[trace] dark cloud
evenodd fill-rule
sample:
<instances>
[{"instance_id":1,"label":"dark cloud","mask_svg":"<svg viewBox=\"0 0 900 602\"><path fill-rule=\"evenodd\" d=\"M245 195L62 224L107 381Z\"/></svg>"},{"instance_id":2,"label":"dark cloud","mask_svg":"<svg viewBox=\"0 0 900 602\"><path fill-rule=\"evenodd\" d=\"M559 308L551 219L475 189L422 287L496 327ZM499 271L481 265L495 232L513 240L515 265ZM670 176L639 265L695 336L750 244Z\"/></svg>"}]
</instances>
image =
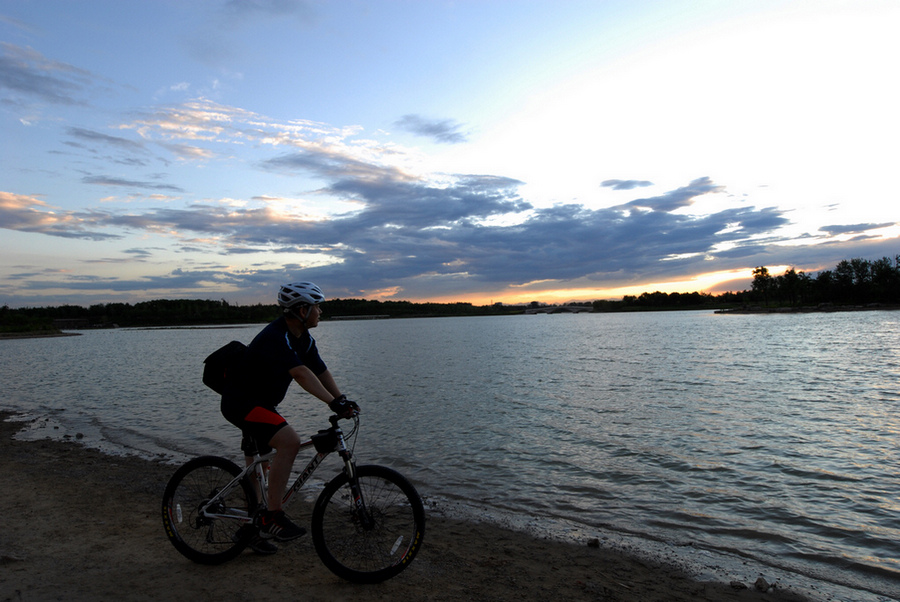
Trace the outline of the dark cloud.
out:
<instances>
[{"instance_id":1,"label":"dark cloud","mask_svg":"<svg viewBox=\"0 0 900 602\"><path fill-rule=\"evenodd\" d=\"M81 276L73 275L65 278L65 288L77 291L86 291L105 290L117 292L146 292L162 290L174 290L181 289L194 290L201 288L202 284L220 279L218 272L202 271L185 272L179 268L167 274L160 276L149 276L136 279L126 279L91 276ZM35 290L57 288L61 285L59 278L47 281L30 281L27 288Z\"/></svg>"},{"instance_id":2,"label":"dark cloud","mask_svg":"<svg viewBox=\"0 0 900 602\"><path fill-rule=\"evenodd\" d=\"M567 280L586 278L599 282L618 278L655 276L671 270L673 264L664 265L663 260L680 255L697 256L700 262L723 242L739 241L756 232L757 212L752 209L730 210L703 217L693 217L653 211L626 214L614 209L588 210L576 204L538 210L524 223L506 228L475 227L468 230L455 230L449 236L460 252L460 263L467 266L473 278L499 283L505 281L519 284L537 280ZM788 220L782 217L773 227L786 224Z\"/></svg>"},{"instance_id":3,"label":"dark cloud","mask_svg":"<svg viewBox=\"0 0 900 602\"><path fill-rule=\"evenodd\" d=\"M631 190L635 188L651 186L654 183L644 180L626 180L610 179L602 182L601 187L610 187L614 190Z\"/></svg>"},{"instance_id":4,"label":"dark cloud","mask_svg":"<svg viewBox=\"0 0 900 602\"><path fill-rule=\"evenodd\" d=\"M5 23L23 31L33 34L38 33L33 27L22 21L18 19L11 17L7 15L0 14L0 23Z\"/></svg>"},{"instance_id":5,"label":"dark cloud","mask_svg":"<svg viewBox=\"0 0 900 602\"><path fill-rule=\"evenodd\" d=\"M486 286L521 284L536 280L591 278L600 280L611 275L640 274L659 269L659 260L673 255L707 253L718 243L733 241L788 222L773 211L731 210L699 218L657 211L590 210L575 204L536 210L518 195L519 181L489 176L460 176L448 186L436 187L409 180L342 178L331 185L327 192L362 202L362 211L328 221L312 222L276 216L264 208L239 209L200 204L183 209L164 208L130 214L98 213L79 215L79 226L112 227L154 231L189 231L216 236L229 254L261 250L328 254L342 263L318 269L322 274L347 274L360 290L389 287L401 281L409 287L415 279L453 278L463 272L468 282ZM489 218L523 215L514 226L491 225Z\"/></svg>"},{"instance_id":6,"label":"dark cloud","mask_svg":"<svg viewBox=\"0 0 900 602\"><path fill-rule=\"evenodd\" d=\"M507 178L471 175L458 177L452 186L438 188L412 181L343 179L330 186L328 190L336 195L361 201L365 204L365 208L353 217L343 220L355 229L380 228L384 226L420 229L424 228L457 226L462 222L477 220L497 215L521 212L530 209L531 205L518 196L517 189L521 182Z\"/></svg>"},{"instance_id":7,"label":"dark cloud","mask_svg":"<svg viewBox=\"0 0 900 602\"><path fill-rule=\"evenodd\" d=\"M772 231L779 227L788 223L788 220L783 216L783 212L776 208L765 208L760 210L752 209L752 215L747 215L741 222L742 229L740 233L753 234L760 234Z\"/></svg>"},{"instance_id":8,"label":"dark cloud","mask_svg":"<svg viewBox=\"0 0 900 602\"><path fill-rule=\"evenodd\" d=\"M150 182L130 180L122 178L118 178L107 176L86 176L82 178L82 183L106 186L110 186L156 190L175 192L184 192L183 188L168 184L159 184Z\"/></svg>"},{"instance_id":9,"label":"dark cloud","mask_svg":"<svg viewBox=\"0 0 900 602\"><path fill-rule=\"evenodd\" d=\"M151 250L142 248L135 248L129 249L123 251L124 253L132 255L136 258L142 259L147 258L153 255L153 253Z\"/></svg>"},{"instance_id":10,"label":"dark cloud","mask_svg":"<svg viewBox=\"0 0 900 602\"><path fill-rule=\"evenodd\" d=\"M519 199L515 180L468 176L443 189L396 182L394 187L356 186L352 192L367 203L362 212L317 223L273 215L264 208L228 208L212 205L196 205L182 209L161 208L128 215L105 213L54 215L70 226L73 237L88 228L127 228L151 231L192 231L219 239L218 247L205 246L206 252L245 253L264 251L286 256L300 253L308 262L311 256L326 255L339 261L315 268L289 263L278 269L247 269L237 273L222 269L175 270L166 275L128 280L102 278L70 280L66 275L54 276L52 289L63 285L83 292L100 291L191 296L192 292L219 287L250 291L271 290L281 281L302 276L320 283L333 296L359 296L397 287L401 298L462 294L542 281L578 282L605 287L686 276L701 271L781 264L830 267L844 257L890 255L895 252L896 241L863 241L787 246L773 232L789 220L776 209L737 208L697 217L662 211L625 211L615 208L592 210L576 204L536 209ZM520 213L523 219L512 225L492 225L483 218ZM126 253L139 260L148 255L143 249L131 249ZM421 207L413 207L418 193L422 193ZM724 251L715 250L725 242L734 245ZM28 283L32 289L42 287L38 279ZM195 254L205 248L189 243ZM57 236L60 232L33 229Z\"/></svg>"},{"instance_id":11,"label":"dark cloud","mask_svg":"<svg viewBox=\"0 0 900 602\"><path fill-rule=\"evenodd\" d=\"M57 211L30 197L3 192L0 192L0 228L9 230L38 233L57 237L77 239L104 240L120 238L118 235L101 232L105 225L83 220L70 212Z\"/></svg>"},{"instance_id":12,"label":"dark cloud","mask_svg":"<svg viewBox=\"0 0 900 602\"><path fill-rule=\"evenodd\" d=\"M87 142L101 144L111 146L121 150L136 152L141 152L145 150L144 144L139 141L135 141L124 138L101 133L95 131L77 127L71 127L67 129L67 134L76 139Z\"/></svg>"},{"instance_id":13,"label":"dark cloud","mask_svg":"<svg viewBox=\"0 0 900 602\"><path fill-rule=\"evenodd\" d=\"M102 290L118 292L163 290L177 293L221 287L262 290L301 275L326 286L332 296L363 296L379 290L396 290L401 299L489 291L550 281L601 288L688 276L700 272L779 263L795 265L837 252L838 247L824 247L813 239L803 247L790 246L777 232L790 221L778 208L733 207L703 216L675 210L691 206L699 196L722 192L725 188L705 176L656 197L639 199L614 207L595 209L575 204L536 208L519 194L522 181L489 175L447 175L440 185L324 147L280 155L261 164L265 169L314 176L325 182L319 193L359 204L357 211L317 221L299 218L270 207L279 200L259 195L251 208L205 202L177 208L167 206L126 212L114 211L56 212L34 198L0 193L0 227L63 236L100 239L98 233L127 229L175 236L178 250L198 255L270 253L282 260L295 256L309 263L272 270L249 268L238 274L222 268L175 271L165 276L126 281L107 278L71 281L80 291ZM103 176L85 176L84 183L181 192L173 185ZM68 133L79 139L115 146L125 142L90 130L72 130ZM831 227L830 231L863 231L873 224ZM147 259L147 252L134 248L125 253L131 261ZM849 248L876 248L877 241L853 241Z\"/></svg>"},{"instance_id":14,"label":"dark cloud","mask_svg":"<svg viewBox=\"0 0 900 602\"><path fill-rule=\"evenodd\" d=\"M401 180L409 178L395 168L387 168L362 161L337 152L329 151L298 151L267 160L262 163L263 168L275 171L302 173L309 173L329 180L354 179L367 181L372 180Z\"/></svg>"},{"instance_id":15,"label":"dark cloud","mask_svg":"<svg viewBox=\"0 0 900 602\"><path fill-rule=\"evenodd\" d=\"M394 123L395 126L419 136L430 138L438 142L443 143L455 144L467 141L467 137L460 131L462 125L455 121L450 119L428 119L418 115L410 114L406 114Z\"/></svg>"},{"instance_id":16,"label":"dark cloud","mask_svg":"<svg viewBox=\"0 0 900 602\"><path fill-rule=\"evenodd\" d=\"M429 286L428 294L452 282L461 290L482 290L540 280L567 280L587 278L599 283L610 279L627 279L667 273L674 264L661 261L673 256L694 255L698 264L720 244L739 241L789 222L774 210L733 209L700 218L655 211L590 210L576 204L536 210L518 197L516 181L491 178L465 178L444 190L412 185L361 185L358 181L333 184L331 192L350 192L367 206L360 213L321 224L306 225L302 232L292 224L271 225L267 231L271 240L331 243L328 253L339 258L341 263L308 270L308 276L346 288L347 294L359 294L363 291L400 286L408 290ZM488 216L518 214L531 209L529 217L516 225L498 226L483 222ZM681 269L690 269L686 261Z\"/></svg>"},{"instance_id":17,"label":"dark cloud","mask_svg":"<svg viewBox=\"0 0 900 602\"><path fill-rule=\"evenodd\" d=\"M11 100L8 94L21 95L55 104L68 105L82 104L79 96L94 78L89 72L71 65L46 58L40 53L30 48L25 48L4 42L0 44L0 89L7 91L7 103Z\"/></svg>"},{"instance_id":18,"label":"dark cloud","mask_svg":"<svg viewBox=\"0 0 900 602\"><path fill-rule=\"evenodd\" d=\"M308 254L304 255L304 263L267 270L257 267L235 271L225 266L213 271L185 268L174 273L125 281L108 279L74 280L67 274L30 278L20 290L71 288L93 294L90 302L108 302L113 299L105 291L132 293L131 298L140 300L150 297L196 297L200 295L221 295L220 290L237 290L228 298L243 297L245 302L257 302L259 294L275 290L280 283L298 278L311 279L324 287L330 297L370 297L377 291L396 291L397 298L405 299L438 296L461 297L473 293L494 293L513 285L522 290L533 290L539 299L541 288L556 282L563 286L577 285L606 288L683 278L708 269L746 269L748 265L793 265L810 273L831 268L843 258L892 256L896 251L896 241L857 241L852 245L803 247L798 253L782 245L762 245L745 248L739 253L718 254L713 263L706 257L686 258L662 262L639 255L640 261L605 262L603 257L594 257L593 268L604 267L610 270L618 264L627 266L619 271L591 272L580 276L575 269L551 273L548 279L538 279L539 272L531 272L526 268L533 265L541 250L515 255L508 251L490 261L484 256L476 258L489 264L492 270L481 274L475 273L476 262L454 263L443 261L446 257L435 243L423 248L414 239L401 246L401 237L392 237L390 247L378 247L369 252L342 253L340 263L310 267ZM521 271L505 271L499 268L512 266L517 259L529 259ZM47 301L16 294L13 303L43 303ZM67 296L69 302L80 302L77 296ZM562 257L555 252L544 260Z\"/></svg>"},{"instance_id":19,"label":"dark cloud","mask_svg":"<svg viewBox=\"0 0 900 602\"><path fill-rule=\"evenodd\" d=\"M634 200L624 206L628 207L646 209L656 211L671 212L690 205L697 196L722 191L725 187L716 185L707 177L703 177L694 180L687 186L669 192L660 196Z\"/></svg>"},{"instance_id":20,"label":"dark cloud","mask_svg":"<svg viewBox=\"0 0 900 602\"><path fill-rule=\"evenodd\" d=\"M315 13L310 3L302 0L229 0L223 5L222 12L226 19L236 24L241 24L247 19L259 18L268 19L274 18L297 17L305 20L311 18Z\"/></svg>"},{"instance_id":21,"label":"dark cloud","mask_svg":"<svg viewBox=\"0 0 900 602\"><path fill-rule=\"evenodd\" d=\"M836 225L824 226L820 228L820 231L832 236L846 234L860 234L870 230L888 227L895 225L892 221L887 223L871 223L844 225Z\"/></svg>"},{"instance_id":22,"label":"dark cloud","mask_svg":"<svg viewBox=\"0 0 900 602\"><path fill-rule=\"evenodd\" d=\"M273 24L290 21L303 26L314 24L319 21L319 13L313 3L300 0L228 0L221 5L219 9L209 14L209 19L183 38L183 44L193 57L205 64L221 69L232 70L235 62L241 62L249 52L241 37L234 35L236 31L256 30L255 37L268 35Z\"/></svg>"}]
</instances>

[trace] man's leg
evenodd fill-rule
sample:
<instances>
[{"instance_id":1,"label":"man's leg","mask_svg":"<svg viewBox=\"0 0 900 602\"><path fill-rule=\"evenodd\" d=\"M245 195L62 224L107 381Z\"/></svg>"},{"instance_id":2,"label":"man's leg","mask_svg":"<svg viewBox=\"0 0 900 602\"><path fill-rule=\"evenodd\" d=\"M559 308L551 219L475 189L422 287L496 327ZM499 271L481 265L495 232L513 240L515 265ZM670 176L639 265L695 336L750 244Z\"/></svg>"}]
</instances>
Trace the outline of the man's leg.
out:
<instances>
[{"instance_id":1,"label":"man's leg","mask_svg":"<svg viewBox=\"0 0 900 602\"><path fill-rule=\"evenodd\" d=\"M245 455L245 463L248 467L254 462L255 458L252 454L256 454L261 452L266 453L271 450L265 447L260 447L252 435L245 433L241 443L241 448ZM249 543L249 548L258 554L265 555L271 555L277 553L278 547L271 542L258 534L253 536ZM260 485L254 474L252 480L257 502L263 502ZM269 462L263 462L262 467L264 473L268 474Z\"/></svg>"},{"instance_id":2,"label":"man's leg","mask_svg":"<svg viewBox=\"0 0 900 602\"><path fill-rule=\"evenodd\" d=\"M291 426L285 425L275 434L269 442L270 446L278 451L270 463L268 478L268 510L273 511L282 510L282 499L284 495L294 462L300 448L301 440L299 436Z\"/></svg>"},{"instance_id":3,"label":"man's leg","mask_svg":"<svg viewBox=\"0 0 900 602\"><path fill-rule=\"evenodd\" d=\"M256 535L250 540L249 547L255 552L262 555L271 555L277 553L278 549L274 544L258 535ZM257 500L261 502L261 497L259 484L256 478L252 479L254 489L256 492ZM255 459L251 456L245 456L245 462L248 467ZM264 471L268 471L268 461L263 466Z\"/></svg>"},{"instance_id":4,"label":"man's leg","mask_svg":"<svg viewBox=\"0 0 900 602\"><path fill-rule=\"evenodd\" d=\"M268 510L261 515L260 534L263 538L273 538L277 541L289 541L304 535L306 531L288 519L282 509L282 501L296 456L302 441L292 427L286 425L278 430L269 443L277 452L271 461L268 477Z\"/></svg>"}]
</instances>

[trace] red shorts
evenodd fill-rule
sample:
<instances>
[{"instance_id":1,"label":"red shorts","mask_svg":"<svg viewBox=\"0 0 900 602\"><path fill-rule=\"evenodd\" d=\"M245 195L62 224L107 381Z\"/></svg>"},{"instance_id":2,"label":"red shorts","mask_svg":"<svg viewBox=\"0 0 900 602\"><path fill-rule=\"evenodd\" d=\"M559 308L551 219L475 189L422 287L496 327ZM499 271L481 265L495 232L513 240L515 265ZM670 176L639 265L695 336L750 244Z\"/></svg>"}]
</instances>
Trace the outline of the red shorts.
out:
<instances>
[{"instance_id":1,"label":"red shorts","mask_svg":"<svg viewBox=\"0 0 900 602\"><path fill-rule=\"evenodd\" d=\"M238 403L228 403L227 398L223 396L222 405L222 412L226 419L241 430L245 439L242 443L242 448L246 455L254 455L250 452L255 447L259 454L267 453L272 449L269 443L278 431L287 425L286 421L273 407L253 406L248 406ZM254 446L248 447L253 442Z\"/></svg>"}]
</instances>

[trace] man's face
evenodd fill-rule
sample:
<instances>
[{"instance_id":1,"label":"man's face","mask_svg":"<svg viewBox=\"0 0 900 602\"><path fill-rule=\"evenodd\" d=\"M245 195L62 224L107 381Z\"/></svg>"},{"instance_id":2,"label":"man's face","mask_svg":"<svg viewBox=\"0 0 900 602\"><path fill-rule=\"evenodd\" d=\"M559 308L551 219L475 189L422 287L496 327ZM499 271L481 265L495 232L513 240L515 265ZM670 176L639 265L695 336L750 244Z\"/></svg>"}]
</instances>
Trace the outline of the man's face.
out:
<instances>
[{"instance_id":1,"label":"man's face","mask_svg":"<svg viewBox=\"0 0 900 602\"><path fill-rule=\"evenodd\" d=\"M308 330L317 326L322 312L322 311L319 305L312 305L300 310L301 316L305 318L305 325Z\"/></svg>"}]
</instances>

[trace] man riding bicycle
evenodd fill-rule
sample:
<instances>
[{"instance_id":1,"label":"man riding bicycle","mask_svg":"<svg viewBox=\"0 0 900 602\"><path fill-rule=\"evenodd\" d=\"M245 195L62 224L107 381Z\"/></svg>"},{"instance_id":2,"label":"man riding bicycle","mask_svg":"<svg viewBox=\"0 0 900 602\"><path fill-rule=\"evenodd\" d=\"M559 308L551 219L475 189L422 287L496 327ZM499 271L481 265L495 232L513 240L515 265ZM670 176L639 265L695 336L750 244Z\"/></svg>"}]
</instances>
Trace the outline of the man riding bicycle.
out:
<instances>
[{"instance_id":1,"label":"man riding bicycle","mask_svg":"<svg viewBox=\"0 0 900 602\"><path fill-rule=\"evenodd\" d=\"M319 355L315 340L308 331L317 326L321 315L320 303L326 300L319 287L309 281L282 285L276 298L284 314L266 326L249 344L248 363L241 371L239 378L231 379L222 397L221 412L227 420L243 431L242 448L249 464L254 450L264 454L273 448L277 451L269 466L267 510L260 517L260 538L250 545L255 551L266 554L276 553L277 548L267 540L290 541L305 534L305 530L292 522L282 510L282 500L301 441L297 433L276 410L276 406L283 400L292 381L296 381L306 391L327 404L332 411L343 417L350 417L359 411L358 405L341 393L332 375Z\"/></svg>"}]
</instances>

